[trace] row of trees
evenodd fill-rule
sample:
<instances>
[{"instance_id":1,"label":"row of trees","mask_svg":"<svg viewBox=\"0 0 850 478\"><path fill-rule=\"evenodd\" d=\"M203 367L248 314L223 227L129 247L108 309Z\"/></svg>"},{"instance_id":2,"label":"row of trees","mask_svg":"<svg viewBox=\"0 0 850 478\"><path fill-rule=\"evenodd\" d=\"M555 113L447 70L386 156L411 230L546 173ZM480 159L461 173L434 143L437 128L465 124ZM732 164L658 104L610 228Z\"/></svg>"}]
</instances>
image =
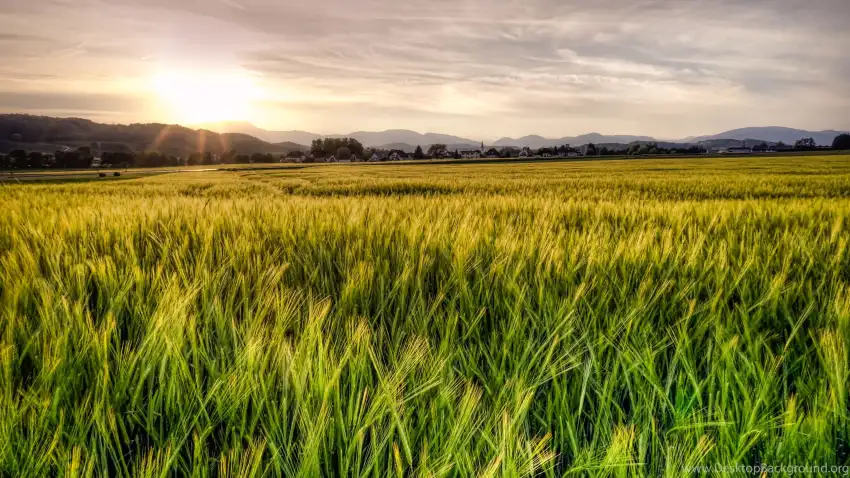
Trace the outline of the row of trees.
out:
<instances>
[{"instance_id":1,"label":"row of trees","mask_svg":"<svg viewBox=\"0 0 850 478\"><path fill-rule=\"evenodd\" d=\"M656 143L645 143L643 144L633 144L626 150L609 150L603 147L597 154L600 155L620 155L625 154L630 155L662 155L666 154L687 155L704 154L708 151L700 146L695 146L676 148L666 148L658 146ZM587 155L594 155L589 152L592 145L588 145L588 151Z\"/></svg>"},{"instance_id":2,"label":"row of trees","mask_svg":"<svg viewBox=\"0 0 850 478\"><path fill-rule=\"evenodd\" d=\"M357 140L352 138L326 138L322 139L317 139L312 142L310 154L318 158L334 156L338 159L347 160L354 156L363 158L366 154L364 146Z\"/></svg>"},{"instance_id":3,"label":"row of trees","mask_svg":"<svg viewBox=\"0 0 850 478\"><path fill-rule=\"evenodd\" d=\"M15 150L6 155L0 155L0 169L9 169L13 168L28 169L49 168L72 169L87 168L91 165L93 158L84 151L58 151L54 154L46 154L39 152L27 152L23 150Z\"/></svg>"},{"instance_id":4,"label":"row of trees","mask_svg":"<svg viewBox=\"0 0 850 478\"><path fill-rule=\"evenodd\" d=\"M269 163L281 161L306 161L333 156L340 160L368 160L375 154L386 161L395 152L404 159L409 156L399 150L386 151L366 148L357 140L348 138L326 138L314 141L309 155L305 156L302 152L292 151L283 160L271 154L255 153L251 155L240 154L232 150L220 155L209 152L191 154L185 158L154 152L131 153L127 152L103 152L100 157L100 165L116 167L156 167L190 165ZM706 153L706 149L700 146L665 148L653 143L632 144L626 149L612 149L589 144L580 149L565 145L534 150L527 148L505 147L498 150L494 148L481 152L483 156L506 158L513 158L525 156L566 156L572 153L578 153L587 156L675 154L682 155ZM34 169L41 168L78 169L91 167L95 158L90 147L81 147L76 150L58 151L53 154L15 150L6 155L0 155L0 169ZM445 144L431 144L426 153L421 146L417 146L412 159L461 158L459 151L449 151ZM780 142L774 146L763 143L753 147L753 151L784 150L813 150L818 147L812 138L803 138L790 147ZM836 150L850 150L850 134L841 134L833 140L832 148Z\"/></svg>"},{"instance_id":5,"label":"row of trees","mask_svg":"<svg viewBox=\"0 0 850 478\"><path fill-rule=\"evenodd\" d=\"M184 158L157 152L142 152L138 153L116 152L103 152L100 157L99 165L124 168L129 167L142 167L149 168L154 167L207 165L222 164L273 163L279 160L272 154L255 153L250 155L230 151L220 155L209 152L191 154ZM0 155L0 169L85 169L97 164L90 148L85 146L76 150L60 151L50 154L38 152L27 152L23 150L15 150L6 155ZM297 153L299 158L302 153Z\"/></svg>"},{"instance_id":6,"label":"row of trees","mask_svg":"<svg viewBox=\"0 0 850 478\"><path fill-rule=\"evenodd\" d=\"M190 166L199 165L230 164L270 163L278 162L278 159L272 154L255 153L251 155L243 154L239 154L235 151L229 151L220 156L208 152L202 153L194 153L187 156L185 164Z\"/></svg>"},{"instance_id":7,"label":"row of trees","mask_svg":"<svg viewBox=\"0 0 850 478\"><path fill-rule=\"evenodd\" d=\"M833 140L832 148L836 150L850 150L850 134L840 134Z\"/></svg>"}]
</instances>

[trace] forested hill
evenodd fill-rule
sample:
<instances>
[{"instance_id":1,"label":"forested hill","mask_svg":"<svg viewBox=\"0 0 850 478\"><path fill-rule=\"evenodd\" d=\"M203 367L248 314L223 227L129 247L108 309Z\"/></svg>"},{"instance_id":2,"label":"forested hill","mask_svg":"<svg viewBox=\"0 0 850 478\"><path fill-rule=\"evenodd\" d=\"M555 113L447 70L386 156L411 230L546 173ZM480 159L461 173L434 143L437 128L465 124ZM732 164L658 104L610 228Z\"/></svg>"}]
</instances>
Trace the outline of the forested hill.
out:
<instances>
[{"instance_id":1,"label":"forested hill","mask_svg":"<svg viewBox=\"0 0 850 478\"><path fill-rule=\"evenodd\" d=\"M183 156L196 152L224 153L231 150L241 153L287 153L294 150L306 150L310 148L292 143L272 144L245 134L233 133L217 133L205 130L196 130L177 125L152 124L103 124L80 118L60 118L14 114L1 114L0 119L0 153L16 149L49 151L59 149L86 146L99 151L128 152L153 151L179 156Z\"/></svg>"}]
</instances>

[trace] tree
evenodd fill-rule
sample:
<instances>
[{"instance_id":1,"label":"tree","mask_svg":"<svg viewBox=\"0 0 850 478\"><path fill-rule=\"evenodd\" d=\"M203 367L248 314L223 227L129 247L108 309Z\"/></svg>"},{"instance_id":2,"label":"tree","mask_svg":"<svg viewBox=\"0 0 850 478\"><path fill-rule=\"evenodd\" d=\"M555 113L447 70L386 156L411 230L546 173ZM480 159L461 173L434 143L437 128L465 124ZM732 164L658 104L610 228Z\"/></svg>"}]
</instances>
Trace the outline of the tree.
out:
<instances>
[{"instance_id":1,"label":"tree","mask_svg":"<svg viewBox=\"0 0 850 478\"><path fill-rule=\"evenodd\" d=\"M816 149L816 144L813 138L804 138L795 142L794 149Z\"/></svg>"},{"instance_id":2,"label":"tree","mask_svg":"<svg viewBox=\"0 0 850 478\"><path fill-rule=\"evenodd\" d=\"M593 143L589 143L586 148L586 150L585 155L590 156L594 156L599 155L598 149L597 148Z\"/></svg>"},{"instance_id":3,"label":"tree","mask_svg":"<svg viewBox=\"0 0 850 478\"><path fill-rule=\"evenodd\" d=\"M22 150L12 150L8 155L7 159L10 165L18 168L25 167L27 164L27 155L26 151Z\"/></svg>"},{"instance_id":4,"label":"tree","mask_svg":"<svg viewBox=\"0 0 850 478\"><path fill-rule=\"evenodd\" d=\"M503 147L499 152L499 156L503 158L510 158L519 156L520 150L515 147Z\"/></svg>"},{"instance_id":5,"label":"tree","mask_svg":"<svg viewBox=\"0 0 850 478\"><path fill-rule=\"evenodd\" d=\"M350 150L352 155L362 156L364 152L364 147L362 143L355 139L351 138L344 138L341 146L346 147Z\"/></svg>"},{"instance_id":6,"label":"tree","mask_svg":"<svg viewBox=\"0 0 850 478\"><path fill-rule=\"evenodd\" d=\"M56 167L65 168L70 168L74 169L87 167L91 164L86 162L86 158L77 151L57 151L55 156L56 160Z\"/></svg>"},{"instance_id":7,"label":"tree","mask_svg":"<svg viewBox=\"0 0 850 478\"><path fill-rule=\"evenodd\" d=\"M414 159L425 159L425 155L421 147L418 144L414 153Z\"/></svg>"},{"instance_id":8,"label":"tree","mask_svg":"<svg viewBox=\"0 0 850 478\"><path fill-rule=\"evenodd\" d=\"M311 145L310 154L320 157L323 157L324 153L324 140L320 138L313 140Z\"/></svg>"},{"instance_id":9,"label":"tree","mask_svg":"<svg viewBox=\"0 0 850 478\"><path fill-rule=\"evenodd\" d=\"M321 138L313 141L310 149L310 153L317 157L321 157L337 155L341 148L347 148L350 152L351 156L356 155L360 156L364 155L364 147L358 140L351 138Z\"/></svg>"},{"instance_id":10,"label":"tree","mask_svg":"<svg viewBox=\"0 0 850 478\"><path fill-rule=\"evenodd\" d=\"M115 166L121 166L126 167L134 163L134 158L133 154L124 152L103 152L101 155L101 165L104 166L108 165Z\"/></svg>"},{"instance_id":11,"label":"tree","mask_svg":"<svg viewBox=\"0 0 850 478\"><path fill-rule=\"evenodd\" d=\"M348 160L352 157L352 152L350 148L346 146L342 146L344 147L341 147L337 150L336 155L337 159L342 160Z\"/></svg>"},{"instance_id":12,"label":"tree","mask_svg":"<svg viewBox=\"0 0 850 478\"><path fill-rule=\"evenodd\" d=\"M850 134L840 134L833 140L832 148L838 150L850 150Z\"/></svg>"},{"instance_id":13,"label":"tree","mask_svg":"<svg viewBox=\"0 0 850 478\"><path fill-rule=\"evenodd\" d=\"M43 160L43 154L39 152L30 152L27 157L26 162L28 168L41 168Z\"/></svg>"},{"instance_id":14,"label":"tree","mask_svg":"<svg viewBox=\"0 0 850 478\"><path fill-rule=\"evenodd\" d=\"M402 150L398 149L391 149L387 155L387 159L390 161L395 160L393 159L394 157L396 161L397 160L407 159L407 153Z\"/></svg>"},{"instance_id":15,"label":"tree","mask_svg":"<svg viewBox=\"0 0 850 478\"><path fill-rule=\"evenodd\" d=\"M643 144L638 146L638 148L635 154L640 155L645 155L652 154L653 148L657 153L657 148L652 144Z\"/></svg>"},{"instance_id":16,"label":"tree","mask_svg":"<svg viewBox=\"0 0 850 478\"><path fill-rule=\"evenodd\" d=\"M442 157L446 156L445 155L448 147L444 144L432 144L429 148L428 155L433 158Z\"/></svg>"},{"instance_id":17,"label":"tree","mask_svg":"<svg viewBox=\"0 0 850 478\"><path fill-rule=\"evenodd\" d=\"M273 155L269 154L255 153L251 156L251 163L273 163L274 159Z\"/></svg>"},{"instance_id":18,"label":"tree","mask_svg":"<svg viewBox=\"0 0 850 478\"><path fill-rule=\"evenodd\" d=\"M223 154L220 158L220 163L223 164L230 164L234 162L237 155L237 153L235 150L231 149Z\"/></svg>"}]
</instances>

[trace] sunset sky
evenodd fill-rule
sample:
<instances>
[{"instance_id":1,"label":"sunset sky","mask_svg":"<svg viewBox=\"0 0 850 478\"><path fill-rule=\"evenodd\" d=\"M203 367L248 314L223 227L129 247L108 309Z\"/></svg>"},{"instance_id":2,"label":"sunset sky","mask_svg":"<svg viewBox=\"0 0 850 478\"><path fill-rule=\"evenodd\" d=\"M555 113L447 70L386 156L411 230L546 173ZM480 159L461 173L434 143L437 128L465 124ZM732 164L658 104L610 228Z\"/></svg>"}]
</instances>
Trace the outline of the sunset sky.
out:
<instances>
[{"instance_id":1,"label":"sunset sky","mask_svg":"<svg viewBox=\"0 0 850 478\"><path fill-rule=\"evenodd\" d=\"M500 0L1 0L0 112L19 112L57 116L80 116L104 122L164 122L195 123L225 120L247 120L266 129L331 133L398 128L489 138L535 134L554 137L592 132L649 135L667 139L714 133L738 127L775 125L811 129L850 129L850 0L698 0L634 1Z\"/></svg>"}]
</instances>

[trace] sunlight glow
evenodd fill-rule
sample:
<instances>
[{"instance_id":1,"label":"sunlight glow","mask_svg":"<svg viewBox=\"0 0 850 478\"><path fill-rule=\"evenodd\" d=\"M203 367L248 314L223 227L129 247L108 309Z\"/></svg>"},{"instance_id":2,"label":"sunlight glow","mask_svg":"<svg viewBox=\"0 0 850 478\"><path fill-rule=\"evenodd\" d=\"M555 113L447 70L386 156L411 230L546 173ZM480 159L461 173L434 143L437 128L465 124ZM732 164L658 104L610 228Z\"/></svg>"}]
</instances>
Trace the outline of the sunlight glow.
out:
<instances>
[{"instance_id":1,"label":"sunlight glow","mask_svg":"<svg viewBox=\"0 0 850 478\"><path fill-rule=\"evenodd\" d=\"M249 73L239 70L232 71L170 71L158 74L152 78L153 87L163 106L173 121L186 124L221 121L251 120L253 113L252 103L262 98L262 92Z\"/></svg>"}]
</instances>

